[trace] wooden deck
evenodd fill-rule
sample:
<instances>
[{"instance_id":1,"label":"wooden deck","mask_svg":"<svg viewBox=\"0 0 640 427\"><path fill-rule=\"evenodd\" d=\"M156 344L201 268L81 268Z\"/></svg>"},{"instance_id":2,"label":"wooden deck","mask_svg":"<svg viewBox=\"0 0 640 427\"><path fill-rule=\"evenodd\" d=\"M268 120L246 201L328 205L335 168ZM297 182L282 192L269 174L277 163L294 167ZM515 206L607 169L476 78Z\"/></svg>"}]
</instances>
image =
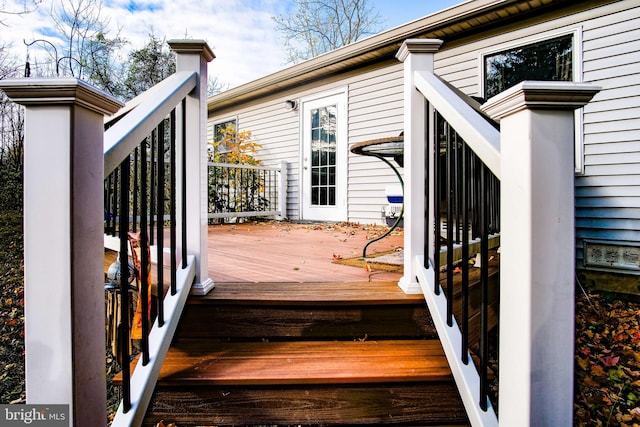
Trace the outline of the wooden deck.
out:
<instances>
[{"instance_id":1,"label":"wooden deck","mask_svg":"<svg viewBox=\"0 0 640 427\"><path fill-rule=\"evenodd\" d=\"M243 224L210 226L208 242L209 252L208 268L211 279L215 282L293 282L360 281L397 281L401 277L401 273L381 272L367 272L364 268L337 264L333 262L334 256L345 258L361 256L363 247L368 241L384 232L387 228L352 224L299 224L284 222L252 222ZM403 246L403 235L401 230L371 245L366 254L392 250Z\"/></svg>"},{"instance_id":2,"label":"wooden deck","mask_svg":"<svg viewBox=\"0 0 640 427\"><path fill-rule=\"evenodd\" d=\"M143 425L152 427L161 419L184 425L361 425L385 424L435 426L470 425L422 295L406 295L397 285L401 273L378 272L334 263L334 255L344 258L361 256L364 245L386 229L348 224L300 224L264 222L209 227L209 275L216 283L216 288L206 296L192 296L187 303L173 341L164 361ZM401 231L369 247L367 255L397 249L404 242Z\"/></svg>"},{"instance_id":3,"label":"wooden deck","mask_svg":"<svg viewBox=\"0 0 640 427\"><path fill-rule=\"evenodd\" d=\"M217 225L209 226L208 243L208 263L209 277L216 283L260 282L265 283L277 282L286 283L326 282L399 281L401 273L380 271L367 272L364 268L333 263L334 257L348 258L361 256L364 244L386 231L387 227L343 223L339 224L301 224L285 222L270 221ZM368 247L367 255L394 250L403 246L403 233L401 229ZM104 268L106 272L110 264L115 260L116 252L105 250ZM164 277L168 277L167 270Z\"/></svg>"}]
</instances>

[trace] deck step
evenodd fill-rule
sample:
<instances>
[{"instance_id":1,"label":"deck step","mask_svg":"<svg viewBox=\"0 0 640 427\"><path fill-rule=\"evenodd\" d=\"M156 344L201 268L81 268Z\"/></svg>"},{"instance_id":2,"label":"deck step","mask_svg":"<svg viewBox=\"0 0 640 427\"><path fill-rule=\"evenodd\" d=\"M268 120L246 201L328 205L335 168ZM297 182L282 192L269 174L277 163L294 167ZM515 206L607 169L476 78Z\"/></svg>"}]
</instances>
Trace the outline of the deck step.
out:
<instances>
[{"instance_id":1,"label":"deck step","mask_svg":"<svg viewBox=\"0 0 640 427\"><path fill-rule=\"evenodd\" d=\"M467 419L456 389L440 343L436 340L341 341L285 342L204 343L200 340L183 340L168 352L145 424L152 425L160 419L170 420L178 425L289 425L296 424L333 425L355 424L468 425Z\"/></svg>"},{"instance_id":2,"label":"deck step","mask_svg":"<svg viewBox=\"0 0 640 427\"><path fill-rule=\"evenodd\" d=\"M412 383L408 384L372 385L357 385L337 387L319 386L258 387L198 387L184 386L171 389L157 388L148 412L154 415L146 417L143 426L155 427L158 420L170 421L181 427L194 426L306 426L385 425L441 427L470 426L459 398L451 398L457 394L454 383Z\"/></svg>"},{"instance_id":3,"label":"deck step","mask_svg":"<svg viewBox=\"0 0 640 427\"><path fill-rule=\"evenodd\" d=\"M264 305L338 305L348 306L356 305L413 304L424 301L423 295L405 294L395 282L381 281L379 282L308 282L304 283L290 282L273 282L257 283L251 282L229 283L219 283L208 295L191 299L190 304L205 304L212 302L234 305L253 303L257 302Z\"/></svg>"},{"instance_id":4,"label":"deck step","mask_svg":"<svg viewBox=\"0 0 640 427\"><path fill-rule=\"evenodd\" d=\"M215 289L206 296L190 298L171 347L165 358L143 425L154 426L161 420L176 423L179 427L210 425L222 426L355 425L453 426L469 424L444 353L421 295L406 295L394 282L304 283L279 282L275 283L217 283Z\"/></svg>"},{"instance_id":5,"label":"deck step","mask_svg":"<svg viewBox=\"0 0 640 427\"><path fill-rule=\"evenodd\" d=\"M177 335L182 338L205 338L235 340L327 340L435 338L436 333L423 297L419 295L406 295L394 282L350 282L346 283L226 283L216 284L216 288L206 296L191 298L183 316Z\"/></svg>"},{"instance_id":6,"label":"deck step","mask_svg":"<svg viewBox=\"0 0 640 427\"><path fill-rule=\"evenodd\" d=\"M406 382L451 381L451 373L439 341L433 340L340 341L280 342L204 343L200 340L182 340L169 351L160 373L158 385L271 385Z\"/></svg>"}]
</instances>

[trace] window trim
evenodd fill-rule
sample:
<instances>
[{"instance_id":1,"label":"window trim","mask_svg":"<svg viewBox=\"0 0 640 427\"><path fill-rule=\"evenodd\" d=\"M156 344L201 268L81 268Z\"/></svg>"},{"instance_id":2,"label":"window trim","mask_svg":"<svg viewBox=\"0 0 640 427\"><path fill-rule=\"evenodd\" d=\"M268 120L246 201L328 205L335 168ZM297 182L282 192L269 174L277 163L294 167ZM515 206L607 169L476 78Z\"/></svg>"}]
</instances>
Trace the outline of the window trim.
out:
<instances>
[{"instance_id":1,"label":"window trim","mask_svg":"<svg viewBox=\"0 0 640 427\"><path fill-rule=\"evenodd\" d=\"M478 77L478 86L481 97L485 97L485 57L491 55L508 50L528 45L546 41L568 35L573 35L573 50L572 54L573 70L573 82L583 82L584 75L583 68L583 29L582 25L578 25L543 32L533 35L501 43L478 51L477 63L480 71ZM584 174L584 108L580 108L575 111L574 116L575 129L580 129L575 133L574 150L575 174Z\"/></svg>"}]
</instances>

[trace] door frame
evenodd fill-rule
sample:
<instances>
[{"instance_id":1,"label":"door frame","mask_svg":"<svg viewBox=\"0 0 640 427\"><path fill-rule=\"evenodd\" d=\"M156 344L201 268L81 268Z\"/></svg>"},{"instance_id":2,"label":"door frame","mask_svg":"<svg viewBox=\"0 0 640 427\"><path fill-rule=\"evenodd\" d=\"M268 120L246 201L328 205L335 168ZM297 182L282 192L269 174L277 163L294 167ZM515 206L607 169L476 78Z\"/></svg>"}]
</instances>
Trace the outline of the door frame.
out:
<instances>
[{"instance_id":1,"label":"door frame","mask_svg":"<svg viewBox=\"0 0 640 427\"><path fill-rule=\"evenodd\" d=\"M348 98L346 86L304 97L300 99L300 218L304 220L321 221L348 221L348 205L347 201L348 191L348 120ZM307 145L310 141L309 135L310 109L336 104L337 112L336 167L336 204L332 207L313 207L310 202L311 198L309 189L310 181L310 164L308 160Z\"/></svg>"}]
</instances>

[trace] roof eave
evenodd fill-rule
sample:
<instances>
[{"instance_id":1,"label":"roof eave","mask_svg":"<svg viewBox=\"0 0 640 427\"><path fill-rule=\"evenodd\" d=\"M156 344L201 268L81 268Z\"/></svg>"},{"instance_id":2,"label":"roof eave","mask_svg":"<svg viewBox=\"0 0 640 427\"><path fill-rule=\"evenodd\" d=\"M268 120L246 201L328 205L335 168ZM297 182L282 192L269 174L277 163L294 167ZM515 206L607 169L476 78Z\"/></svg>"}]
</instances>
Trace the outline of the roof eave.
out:
<instances>
[{"instance_id":1,"label":"roof eave","mask_svg":"<svg viewBox=\"0 0 640 427\"><path fill-rule=\"evenodd\" d=\"M529 0L472 0L391 29L300 63L288 67L256 80L212 96L208 100L208 112L228 107L229 105L242 103L282 90L320 79L352 68L357 65L369 63L374 59L385 60L393 57L404 40L410 38L419 37L440 38L444 39L482 27L486 26L490 19L478 19L472 24L471 19L491 15L496 16L496 11L519 3L527 4L531 7L526 11L530 12L532 7ZM563 0L540 0L540 6L564 2ZM459 26L461 22L469 22L468 26Z\"/></svg>"}]
</instances>

